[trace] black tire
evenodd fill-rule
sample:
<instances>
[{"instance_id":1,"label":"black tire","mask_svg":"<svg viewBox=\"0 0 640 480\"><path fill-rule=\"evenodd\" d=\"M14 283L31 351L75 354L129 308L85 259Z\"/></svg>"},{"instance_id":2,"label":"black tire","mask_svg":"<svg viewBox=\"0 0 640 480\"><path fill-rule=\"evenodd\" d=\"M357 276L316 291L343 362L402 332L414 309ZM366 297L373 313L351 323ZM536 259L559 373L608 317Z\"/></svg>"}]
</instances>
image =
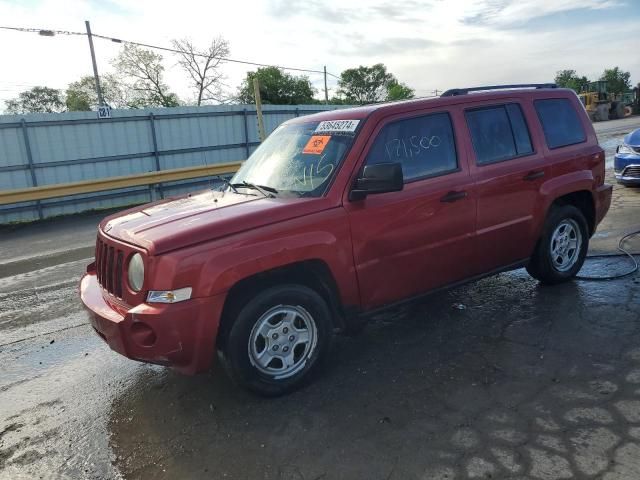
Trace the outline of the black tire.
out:
<instances>
[{"instance_id":1,"label":"black tire","mask_svg":"<svg viewBox=\"0 0 640 480\"><path fill-rule=\"evenodd\" d=\"M582 211L572 205L553 206L546 219L542 234L526 269L530 275L541 282L549 285L561 283L569 280L576 276L583 264L587 253L589 238L587 222ZM574 231L579 231L580 239L579 248L575 248L575 258L571 254L571 247L567 251L567 255L572 258L566 262L564 267L558 265L563 256L556 256L555 261L552 246L557 245L557 241L554 242L554 232L562 225L572 226Z\"/></svg>"},{"instance_id":2,"label":"black tire","mask_svg":"<svg viewBox=\"0 0 640 480\"><path fill-rule=\"evenodd\" d=\"M228 333L221 347L222 358L226 369L235 383L260 395L273 397L288 393L302 386L316 373L324 360L330 347L333 332L329 307L323 298L315 291L305 286L291 284L271 287L261 292L240 307L239 312ZM301 325L309 324L307 335L315 339L304 344L296 343L300 338L289 340L304 331L286 327L285 316L280 310L286 310L293 314L294 321ZM287 359L300 357L291 364L295 367L284 376L270 372L278 367L286 368L283 352L288 349ZM267 366L259 366L255 350L259 350L268 356L273 355L272 361ZM270 332L267 336L259 334L261 324ZM253 351L250 338L255 338ZM278 340L270 338L275 334L278 336ZM310 320L315 327L315 331L310 325ZM274 351L277 345L278 351Z\"/></svg>"}]
</instances>

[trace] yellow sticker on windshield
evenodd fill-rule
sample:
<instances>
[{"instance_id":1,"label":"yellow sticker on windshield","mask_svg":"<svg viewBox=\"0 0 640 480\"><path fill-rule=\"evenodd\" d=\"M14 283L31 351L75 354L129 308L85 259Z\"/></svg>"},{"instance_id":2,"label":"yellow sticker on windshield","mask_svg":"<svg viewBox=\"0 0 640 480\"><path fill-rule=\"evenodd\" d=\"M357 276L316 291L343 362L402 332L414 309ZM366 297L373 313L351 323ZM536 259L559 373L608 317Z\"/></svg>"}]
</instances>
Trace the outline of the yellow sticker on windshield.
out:
<instances>
[{"instance_id":1,"label":"yellow sticker on windshield","mask_svg":"<svg viewBox=\"0 0 640 480\"><path fill-rule=\"evenodd\" d=\"M319 155L323 152L331 137L332 136L326 135L313 135L309 140L303 150L303 153L308 154L314 154Z\"/></svg>"}]
</instances>

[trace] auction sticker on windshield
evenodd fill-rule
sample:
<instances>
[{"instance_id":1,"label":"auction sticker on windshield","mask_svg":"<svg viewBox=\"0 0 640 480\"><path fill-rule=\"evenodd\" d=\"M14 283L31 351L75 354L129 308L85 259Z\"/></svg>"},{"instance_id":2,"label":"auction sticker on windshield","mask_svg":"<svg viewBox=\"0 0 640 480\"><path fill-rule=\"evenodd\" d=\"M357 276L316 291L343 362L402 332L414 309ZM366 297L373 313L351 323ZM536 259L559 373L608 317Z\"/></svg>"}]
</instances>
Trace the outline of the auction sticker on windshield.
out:
<instances>
[{"instance_id":1,"label":"auction sticker on windshield","mask_svg":"<svg viewBox=\"0 0 640 480\"><path fill-rule=\"evenodd\" d=\"M326 146L331 138L331 136L327 135L313 135L309 140L303 150L303 154L313 154L320 155L324 150Z\"/></svg>"},{"instance_id":2,"label":"auction sticker on windshield","mask_svg":"<svg viewBox=\"0 0 640 480\"><path fill-rule=\"evenodd\" d=\"M360 120L334 120L332 121L321 121L316 128L314 133L335 132L346 132L351 133L355 132Z\"/></svg>"}]
</instances>

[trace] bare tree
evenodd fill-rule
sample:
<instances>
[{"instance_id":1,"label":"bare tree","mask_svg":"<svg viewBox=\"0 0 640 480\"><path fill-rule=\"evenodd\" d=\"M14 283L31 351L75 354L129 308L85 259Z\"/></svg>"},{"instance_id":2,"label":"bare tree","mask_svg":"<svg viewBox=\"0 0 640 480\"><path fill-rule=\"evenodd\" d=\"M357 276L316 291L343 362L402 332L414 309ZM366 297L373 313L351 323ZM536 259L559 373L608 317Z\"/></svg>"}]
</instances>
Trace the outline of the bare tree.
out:
<instances>
[{"instance_id":1,"label":"bare tree","mask_svg":"<svg viewBox=\"0 0 640 480\"><path fill-rule=\"evenodd\" d=\"M177 95L169 91L169 87L163 82L164 67L162 63L163 56L131 44L125 44L113 63L118 73L123 79L123 83L128 84L135 94L130 106L135 107L145 107L154 106L171 107L180 105Z\"/></svg>"},{"instance_id":2,"label":"bare tree","mask_svg":"<svg viewBox=\"0 0 640 480\"><path fill-rule=\"evenodd\" d=\"M225 101L222 88L224 76L220 69L220 65L229 54L229 42L222 37L218 37L213 39L206 51L201 52L196 49L191 40L187 39L177 40L172 41L173 47L179 51L179 59L178 64L186 71L190 78L196 91L197 97L197 105L200 106L203 102L210 101L222 102Z\"/></svg>"}]
</instances>

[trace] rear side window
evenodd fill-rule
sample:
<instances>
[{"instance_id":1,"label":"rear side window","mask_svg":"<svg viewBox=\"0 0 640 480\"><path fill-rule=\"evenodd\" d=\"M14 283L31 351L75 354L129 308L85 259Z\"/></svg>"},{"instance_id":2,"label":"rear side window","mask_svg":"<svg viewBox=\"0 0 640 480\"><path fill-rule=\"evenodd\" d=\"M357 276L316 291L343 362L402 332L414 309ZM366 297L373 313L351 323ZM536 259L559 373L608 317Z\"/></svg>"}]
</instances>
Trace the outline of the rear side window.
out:
<instances>
[{"instance_id":1,"label":"rear side window","mask_svg":"<svg viewBox=\"0 0 640 480\"><path fill-rule=\"evenodd\" d=\"M534 103L536 111L542 125L548 147L552 149L583 142L587 139L581 122L577 113L568 99L546 99L544 100L536 100Z\"/></svg>"},{"instance_id":2,"label":"rear side window","mask_svg":"<svg viewBox=\"0 0 640 480\"><path fill-rule=\"evenodd\" d=\"M430 176L434 176L453 171L458 168L453 129L448 113L438 113L394 122L387 125L381 130L367 156L366 164L374 164L392 162L401 162L405 181Z\"/></svg>"},{"instance_id":3,"label":"rear side window","mask_svg":"<svg viewBox=\"0 0 640 480\"><path fill-rule=\"evenodd\" d=\"M533 152L529 132L520 107L517 103L476 109L467 111L466 116L478 165L494 163L529 154Z\"/></svg>"}]
</instances>

